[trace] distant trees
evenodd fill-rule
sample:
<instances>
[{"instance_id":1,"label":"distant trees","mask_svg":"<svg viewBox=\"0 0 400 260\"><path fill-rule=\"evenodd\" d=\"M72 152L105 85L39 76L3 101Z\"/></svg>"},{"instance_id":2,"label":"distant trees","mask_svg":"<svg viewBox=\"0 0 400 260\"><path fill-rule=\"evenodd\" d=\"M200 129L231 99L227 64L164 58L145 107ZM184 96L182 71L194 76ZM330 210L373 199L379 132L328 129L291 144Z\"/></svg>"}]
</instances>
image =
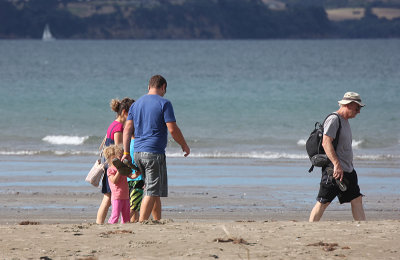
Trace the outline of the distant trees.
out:
<instances>
[{"instance_id":1,"label":"distant trees","mask_svg":"<svg viewBox=\"0 0 400 260\"><path fill-rule=\"evenodd\" d=\"M400 37L400 18L389 20L383 18L379 18L375 16L369 16L358 20L349 20L335 23L335 30L340 37L347 38L396 38Z\"/></svg>"},{"instance_id":2,"label":"distant trees","mask_svg":"<svg viewBox=\"0 0 400 260\"><path fill-rule=\"evenodd\" d=\"M4 1L0 1L0 36L7 36L11 38L15 38L19 37L18 32L19 32L23 29L20 23L19 18L19 14L17 10L12 3Z\"/></svg>"},{"instance_id":3,"label":"distant trees","mask_svg":"<svg viewBox=\"0 0 400 260\"><path fill-rule=\"evenodd\" d=\"M345 21L336 23L329 20L320 0L306 0L302 1L288 0L286 9L278 11L271 10L260 0L186 0L182 5L173 4L168 1L161 1L157 4L151 5L138 5L134 8L127 8L114 2L113 7L113 12L105 14L96 14L83 18L71 14L66 7L70 1L66 0L21 0L12 2L6 1L0 1L0 38L40 38L46 23L50 24L52 31L56 38L134 38L167 39L172 38L201 39L213 39L217 38L232 39L300 38L314 38L337 37L355 38L384 37L400 37L400 19L389 20L376 17L368 6L364 18L360 20ZM347 4L348 0L341 0L340 4Z\"/></svg>"},{"instance_id":4,"label":"distant trees","mask_svg":"<svg viewBox=\"0 0 400 260\"><path fill-rule=\"evenodd\" d=\"M385 18L379 18L372 12L372 8L376 3L369 5L365 8L365 13L363 18L359 20L349 20L338 22L334 24L336 33L341 37L348 38L387 38L400 37L400 18L389 20Z\"/></svg>"},{"instance_id":5,"label":"distant trees","mask_svg":"<svg viewBox=\"0 0 400 260\"><path fill-rule=\"evenodd\" d=\"M55 36L62 38L69 38L79 33L83 33L86 31L84 21L80 18L72 15L67 10L58 9L59 3L57 0L36 0L26 2L22 1L23 8L20 10L16 8L13 4L7 1L0 1L0 38L41 38L45 24L50 24Z\"/></svg>"},{"instance_id":6,"label":"distant trees","mask_svg":"<svg viewBox=\"0 0 400 260\"><path fill-rule=\"evenodd\" d=\"M133 25L140 29L144 29L152 32L152 36L156 38L176 38L176 36L183 38L227 38L234 39L257 38L320 37L324 36L331 26L325 11L322 7L302 7L296 6L284 11L272 11L264 4L258 0L204 0L200 1L192 0L186 2L182 5L176 5L166 4L149 9L147 8L140 8L135 11L129 19L131 20Z\"/></svg>"}]
</instances>

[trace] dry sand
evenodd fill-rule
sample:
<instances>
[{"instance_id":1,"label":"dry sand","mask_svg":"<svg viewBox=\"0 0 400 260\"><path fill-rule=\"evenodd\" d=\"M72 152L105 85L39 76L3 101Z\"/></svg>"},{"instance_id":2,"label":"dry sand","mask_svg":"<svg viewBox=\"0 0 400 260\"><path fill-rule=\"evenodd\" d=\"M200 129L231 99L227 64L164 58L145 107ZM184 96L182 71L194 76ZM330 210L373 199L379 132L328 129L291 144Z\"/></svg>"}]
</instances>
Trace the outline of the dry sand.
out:
<instances>
[{"instance_id":1,"label":"dry sand","mask_svg":"<svg viewBox=\"0 0 400 260\"><path fill-rule=\"evenodd\" d=\"M0 225L0 245L1 259L160 259L399 259L400 251L400 220L358 222L348 221L329 221L314 223L290 221L218 222L175 222L171 220L165 220L159 223L99 225L93 224L64 224L14 225Z\"/></svg>"},{"instance_id":2,"label":"dry sand","mask_svg":"<svg viewBox=\"0 0 400 260\"><path fill-rule=\"evenodd\" d=\"M398 210L391 210L398 201L379 203L370 198L367 205L376 205L386 210L366 210L368 222L353 222L349 205L335 206L329 207L320 223L308 223L307 218L312 205L298 209L278 200L265 198L258 201L242 199L221 193L191 191L185 190L175 189L164 202L163 220L159 223L100 225L94 224L96 212L101 199L101 194L76 192L60 193L56 190L48 190L44 193L39 192L29 193L18 192L1 194L0 201L3 206L0 212L0 259L399 259L400 251L400 216ZM28 208L23 205L33 205Z\"/></svg>"}]
</instances>

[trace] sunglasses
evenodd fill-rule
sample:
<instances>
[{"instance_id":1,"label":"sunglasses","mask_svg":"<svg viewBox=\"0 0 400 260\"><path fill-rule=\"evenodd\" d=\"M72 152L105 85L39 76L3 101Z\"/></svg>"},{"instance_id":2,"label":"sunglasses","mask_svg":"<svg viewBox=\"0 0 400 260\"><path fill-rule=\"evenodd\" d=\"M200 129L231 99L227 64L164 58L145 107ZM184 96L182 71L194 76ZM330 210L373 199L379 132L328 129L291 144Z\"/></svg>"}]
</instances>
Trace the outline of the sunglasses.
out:
<instances>
[{"instance_id":1,"label":"sunglasses","mask_svg":"<svg viewBox=\"0 0 400 260\"><path fill-rule=\"evenodd\" d=\"M358 104L356 103L352 103L357 105L355 107L354 105L354 110L358 112L360 111L362 107Z\"/></svg>"}]
</instances>

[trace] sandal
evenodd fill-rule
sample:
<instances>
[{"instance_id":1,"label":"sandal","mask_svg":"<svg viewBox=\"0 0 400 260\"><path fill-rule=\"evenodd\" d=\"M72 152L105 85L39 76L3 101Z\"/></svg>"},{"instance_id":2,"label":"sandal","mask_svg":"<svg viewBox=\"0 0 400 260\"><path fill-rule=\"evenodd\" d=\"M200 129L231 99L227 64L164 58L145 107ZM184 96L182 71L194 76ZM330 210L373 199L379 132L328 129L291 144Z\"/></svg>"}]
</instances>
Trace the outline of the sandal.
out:
<instances>
[{"instance_id":1,"label":"sandal","mask_svg":"<svg viewBox=\"0 0 400 260\"><path fill-rule=\"evenodd\" d=\"M120 174L124 176L130 176L128 175L132 174L132 169L122 162L121 161L120 159L116 158L115 157L112 161L113 164L117 169Z\"/></svg>"}]
</instances>

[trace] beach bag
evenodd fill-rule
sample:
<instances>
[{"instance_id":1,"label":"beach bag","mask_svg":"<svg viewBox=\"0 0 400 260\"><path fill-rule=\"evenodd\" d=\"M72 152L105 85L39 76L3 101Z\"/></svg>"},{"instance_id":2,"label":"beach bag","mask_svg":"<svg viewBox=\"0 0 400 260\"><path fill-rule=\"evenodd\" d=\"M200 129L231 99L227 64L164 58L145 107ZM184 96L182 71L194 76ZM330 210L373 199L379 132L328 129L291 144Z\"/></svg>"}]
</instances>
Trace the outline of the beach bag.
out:
<instances>
[{"instance_id":1,"label":"beach bag","mask_svg":"<svg viewBox=\"0 0 400 260\"><path fill-rule=\"evenodd\" d=\"M106 137L105 137L99 148L99 153L100 151L99 157L95 162L84 181L91 183L89 184L91 184L96 187L98 187L101 179L105 172L105 167L104 163L101 162L102 153Z\"/></svg>"},{"instance_id":2,"label":"beach bag","mask_svg":"<svg viewBox=\"0 0 400 260\"><path fill-rule=\"evenodd\" d=\"M101 179L105 172L105 168L103 163L101 163L101 158L97 159L93 166L89 172L85 180L86 181L93 185L93 186L98 187Z\"/></svg>"},{"instance_id":3,"label":"beach bag","mask_svg":"<svg viewBox=\"0 0 400 260\"><path fill-rule=\"evenodd\" d=\"M315 123L314 129L311 133L306 143L306 150L312 165L309 170L309 174L313 171L314 167L324 167L328 165L330 161L325 152L322 146L322 143L324 130L323 126L327 118L332 115L336 115L339 119L339 127L333 142L333 146L336 151L337 145L341 127L341 122L339 116L335 113L330 113L325 119L322 124L318 122Z\"/></svg>"}]
</instances>

